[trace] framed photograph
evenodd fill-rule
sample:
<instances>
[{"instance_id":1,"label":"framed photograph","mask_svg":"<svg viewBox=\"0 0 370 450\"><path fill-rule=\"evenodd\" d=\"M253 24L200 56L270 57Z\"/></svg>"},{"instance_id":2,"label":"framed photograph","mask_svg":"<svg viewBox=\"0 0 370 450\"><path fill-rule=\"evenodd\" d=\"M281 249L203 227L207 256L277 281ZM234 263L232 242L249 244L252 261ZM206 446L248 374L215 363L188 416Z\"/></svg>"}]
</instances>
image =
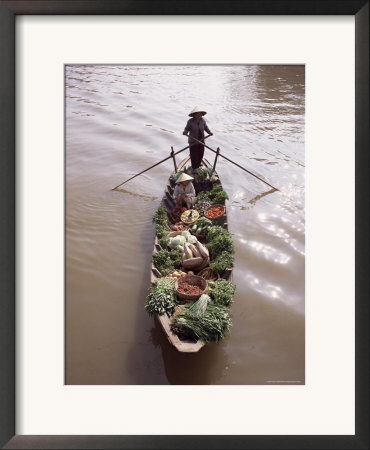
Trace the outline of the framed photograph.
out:
<instances>
[{"instance_id":1,"label":"framed photograph","mask_svg":"<svg viewBox=\"0 0 370 450\"><path fill-rule=\"evenodd\" d=\"M0 445L4 448L236 448L368 448L368 316L369 142L368 121L369 5L367 1L320 2L189 2L63 1L0 1L2 139L1 304L1 381Z\"/></svg>"}]
</instances>

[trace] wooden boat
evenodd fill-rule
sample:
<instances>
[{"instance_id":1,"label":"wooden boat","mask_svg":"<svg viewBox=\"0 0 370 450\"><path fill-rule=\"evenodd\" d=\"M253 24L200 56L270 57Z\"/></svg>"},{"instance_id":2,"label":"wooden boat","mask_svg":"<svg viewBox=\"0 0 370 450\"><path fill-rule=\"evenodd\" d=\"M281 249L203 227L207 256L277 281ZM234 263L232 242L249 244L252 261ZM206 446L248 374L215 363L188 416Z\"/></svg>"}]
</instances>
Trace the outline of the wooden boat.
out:
<instances>
[{"instance_id":1,"label":"wooden boat","mask_svg":"<svg viewBox=\"0 0 370 450\"><path fill-rule=\"evenodd\" d=\"M172 317L169 317L165 314L161 316L157 314L155 316L162 327L169 341L179 352L190 353L198 352L206 344L200 341L183 340L171 331L171 323ZM176 185L173 176L176 172L173 172L168 180L161 203L161 206L165 207L168 213L174 208L175 204L173 197L173 192ZM162 277L161 273L156 268L152 263L151 267L150 278L151 288L158 278ZM227 212L219 219L217 224L227 229L228 227ZM232 283L233 269L228 269L221 276ZM190 165L190 158L188 157L181 162L178 167L178 171L183 170L188 165ZM162 249L156 236L154 241L153 254ZM202 164L201 167L211 169L212 167L207 160L202 160ZM220 179L215 171L213 175L216 180L213 184L221 184ZM181 306L180 304L176 309L174 315ZM197 275L197 270L193 272Z\"/></svg>"}]
</instances>

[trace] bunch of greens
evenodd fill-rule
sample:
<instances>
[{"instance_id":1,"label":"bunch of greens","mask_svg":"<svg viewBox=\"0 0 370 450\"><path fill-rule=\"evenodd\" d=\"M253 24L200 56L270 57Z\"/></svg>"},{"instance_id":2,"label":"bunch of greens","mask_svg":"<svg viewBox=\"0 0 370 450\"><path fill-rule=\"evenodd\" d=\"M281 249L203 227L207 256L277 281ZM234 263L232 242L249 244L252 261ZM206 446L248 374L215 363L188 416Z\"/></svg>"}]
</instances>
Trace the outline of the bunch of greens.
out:
<instances>
[{"instance_id":1,"label":"bunch of greens","mask_svg":"<svg viewBox=\"0 0 370 450\"><path fill-rule=\"evenodd\" d=\"M186 336L192 339L201 341L205 343L218 342L224 338L226 334L231 328L232 322L227 308L210 303L202 316L195 316L189 309L191 308L192 304L186 304L176 316L171 327L173 332L181 336Z\"/></svg>"},{"instance_id":2,"label":"bunch of greens","mask_svg":"<svg viewBox=\"0 0 370 450\"><path fill-rule=\"evenodd\" d=\"M175 280L171 280L170 278L160 278L157 282L148 295L146 301L145 308L150 315L156 313L160 315L166 314L170 317L174 312L175 308L178 303L174 286Z\"/></svg>"},{"instance_id":3,"label":"bunch of greens","mask_svg":"<svg viewBox=\"0 0 370 450\"><path fill-rule=\"evenodd\" d=\"M194 316L199 317L203 316L207 308L208 303L212 300L211 299L207 294L202 294L199 299L190 305L188 312Z\"/></svg>"},{"instance_id":4,"label":"bunch of greens","mask_svg":"<svg viewBox=\"0 0 370 450\"><path fill-rule=\"evenodd\" d=\"M163 277L156 280L156 287L164 289L175 290L175 285L176 279L174 278L167 277Z\"/></svg>"},{"instance_id":5,"label":"bunch of greens","mask_svg":"<svg viewBox=\"0 0 370 450\"><path fill-rule=\"evenodd\" d=\"M155 232L159 239L167 235L170 231L169 227L164 225L158 224L155 227Z\"/></svg>"},{"instance_id":6,"label":"bunch of greens","mask_svg":"<svg viewBox=\"0 0 370 450\"><path fill-rule=\"evenodd\" d=\"M196 180L201 182L204 181L209 178L210 174L209 173L209 169L200 167L196 169L194 174Z\"/></svg>"},{"instance_id":7,"label":"bunch of greens","mask_svg":"<svg viewBox=\"0 0 370 450\"><path fill-rule=\"evenodd\" d=\"M196 199L196 203L202 203L206 202L211 203L211 201L209 195L210 191L201 191L197 194Z\"/></svg>"},{"instance_id":8,"label":"bunch of greens","mask_svg":"<svg viewBox=\"0 0 370 450\"><path fill-rule=\"evenodd\" d=\"M209 227L213 226L213 222L209 219L205 217L200 217L196 222L195 224L190 227L192 228L190 228L193 233L202 234L207 234Z\"/></svg>"},{"instance_id":9,"label":"bunch of greens","mask_svg":"<svg viewBox=\"0 0 370 450\"><path fill-rule=\"evenodd\" d=\"M210 289L210 296L214 303L223 306L227 307L231 305L233 301L233 295L235 291L235 285L228 281L224 279L220 279L214 282L210 281L208 282Z\"/></svg>"},{"instance_id":10,"label":"bunch of greens","mask_svg":"<svg viewBox=\"0 0 370 450\"><path fill-rule=\"evenodd\" d=\"M167 248L168 238L167 236L170 231L168 217L166 209L163 207L159 207L152 217L152 221L155 225L155 231L157 236L159 240L159 243L163 248Z\"/></svg>"},{"instance_id":11,"label":"bunch of greens","mask_svg":"<svg viewBox=\"0 0 370 450\"><path fill-rule=\"evenodd\" d=\"M217 203L224 204L226 199L227 201L229 198L227 193L222 188L220 184L215 184L213 188L210 192L209 194L211 199L213 203Z\"/></svg>"},{"instance_id":12,"label":"bunch of greens","mask_svg":"<svg viewBox=\"0 0 370 450\"><path fill-rule=\"evenodd\" d=\"M226 252L232 255L234 254L234 245L233 241L232 236L227 230L221 227L213 227L208 230L207 238L208 242L206 245L210 253L212 260L221 254L221 253Z\"/></svg>"},{"instance_id":13,"label":"bunch of greens","mask_svg":"<svg viewBox=\"0 0 370 450\"><path fill-rule=\"evenodd\" d=\"M207 238L209 241L221 234L225 234L229 232L228 231L226 228L216 225L212 222L210 226L208 227L207 232ZM199 218L198 222L200 220Z\"/></svg>"},{"instance_id":14,"label":"bunch of greens","mask_svg":"<svg viewBox=\"0 0 370 450\"><path fill-rule=\"evenodd\" d=\"M153 215L152 220L152 222L156 225L160 225L163 227L167 227L169 230L169 223L166 209L162 206L161 205Z\"/></svg>"},{"instance_id":15,"label":"bunch of greens","mask_svg":"<svg viewBox=\"0 0 370 450\"><path fill-rule=\"evenodd\" d=\"M234 264L234 255L224 251L213 260L209 265L210 268L221 274L227 269L232 268Z\"/></svg>"},{"instance_id":16,"label":"bunch of greens","mask_svg":"<svg viewBox=\"0 0 370 450\"><path fill-rule=\"evenodd\" d=\"M214 184L212 189L209 191L203 191L199 192L196 198L196 202L198 203L203 202L208 202L213 203L224 204L225 200L229 200L228 194L222 188L220 184Z\"/></svg>"},{"instance_id":17,"label":"bunch of greens","mask_svg":"<svg viewBox=\"0 0 370 450\"><path fill-rule=\"evenodd\" d=\"M158 241L159 245L164 249L166 249L167 248L169 243L169 239L167 234L168 232L164 234L158 239Z\"/></svg>"},{"instance_id":18,"label":"bunch of greens","mask_svg":"<svg viewBox=\"0 0 370 450\"><path fill-rule=\"evenodd\" d=\"M166 249L163 249L153 254L153 264L159 271L164 277L176 269L174 268L179 266L182 255L182 250L172 250L170 251Z\"/></svg>"}]
</instances>

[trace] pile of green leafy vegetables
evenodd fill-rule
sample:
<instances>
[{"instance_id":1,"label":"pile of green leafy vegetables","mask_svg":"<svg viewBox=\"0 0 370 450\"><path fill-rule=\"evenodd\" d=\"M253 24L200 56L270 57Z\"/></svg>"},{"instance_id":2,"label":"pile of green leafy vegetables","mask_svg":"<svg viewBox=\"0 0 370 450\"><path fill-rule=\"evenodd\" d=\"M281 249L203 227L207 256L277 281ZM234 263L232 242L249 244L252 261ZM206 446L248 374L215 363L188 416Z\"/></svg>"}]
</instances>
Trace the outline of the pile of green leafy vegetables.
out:
<instances>
[{"instance_id":1,"label":"pile of green leafy vegetables","mask_svg":"<svg viewBox=\"0 0 370 450\"><path fill-rule=\"evenodd\" d=\"M152 258L154 265L164 277L173 271L179 266L182 256L182 250L172 250L162 249L155 253L154 253Z\"/></svg>"},{"instance_id":2,"label":"pile of green leafy vegetables","mask_svg":"<svg viewBox=\"0 0 370 450\"><path fill-rule=\"evenodd\" d=\"M232 283L224 279L221 278L213 282L209 280L208 284L210 289L209 292L210 297L215 304L223 306L228 307L232 304L233 300L233 296L236 288Z\"/></svg>"},{"instance_id":3,"label":"pile of green leafy vegetables","mask_svg":"<svg viewBox=\"0 0 370 450\"><path fill-rule=\"evenodd\" d=\"M158 238L158 241L162 248L166 248L169 241L168 236L170 229L168 217L166 209L164 207L160 206L154 214L151 221L155 224L155 231Z\"/></svg>"},{"instance_id":4,"label":"pile of green leafy vegetables","mask_svg":"<svg viewBox=\"0 0 370 450\"><path fill-rule=\"evenodd\" d=\"M215 204L216 203L220 204L224 204L225 200L229 200L228 194L222 188L220 184L215 183L210 191L203 191L199 192L196 198L196 203L207 202Z\"/></svg>"},{"instance_id":5,"label":"pile of green leafy vegetables","mask_svg":"<svg viewBox=\"0 0 370 450\"><path fill-rule=\"evenodd\" d=\"M156 283L147 296L146 300L145 309L150 315L157 314L161 315L166 314L170 317L174 312L176 305L177 307L178 302L175 290L175 279L167 278L159 278Z\"/></svg>"},{"instance_id":6,"label":"pile of green leafy vegetables","mask_svg":"<svg viewBox=\"0 0 370 450\"><path fill-rule=\"evenodd\" d=\"M207 228L207 242L206 246L210 252L211 260L210 267L214 270L221 274L227 269L233 267L234 263L234 258L235 250L233 241L231 233L226 229L218 225Z\"/></svg>"},{"instance_id":7,"label":"pile of green leafy vegetables","mask_svg":"<svg viewBox=\"0 0 370 450\"><path fill-rule=\"evenodd\" d=\"M231 327L232 323L228 308L210 302L202 315L197 315L191 312L192 303L188 303L184 305L176 316L171 326L171 330L180 336L189 338L196 341L199 340L205 343L218 342L224 338Z\"/></svg>"}]
</instances>

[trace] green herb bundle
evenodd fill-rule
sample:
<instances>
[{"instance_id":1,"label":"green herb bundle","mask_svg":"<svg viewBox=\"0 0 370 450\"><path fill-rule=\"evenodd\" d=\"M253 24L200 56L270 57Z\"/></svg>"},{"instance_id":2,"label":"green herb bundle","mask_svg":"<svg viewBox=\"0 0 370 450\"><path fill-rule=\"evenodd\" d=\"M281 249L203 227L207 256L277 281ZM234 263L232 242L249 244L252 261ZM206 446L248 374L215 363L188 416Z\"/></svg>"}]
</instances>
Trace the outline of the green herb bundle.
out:
<instances>
[{"instance_id":1,"label":"green herb bundle","mask_svg":"<svg viewBox=\"0 0 370 450\"><path fill-rule=\"evenodd\" d=\"M188 312L193 315L197 317L203 316L207 308L208 303L212 300L211 299L207 294L202 294L197 301L196 301L189 306Z\"/></svg>"},{"instance_id":2,"label":"green herb bundle","mask_svg":"<svg viewBox=\"0 0 370 450\"><path fill-rule=\"evenodd\" d=\"M227 307L231 305L233 301L233 297L236 287L230 282L224 279L220 279L213 282L211 281L208 282L210 289L210 296L214 303L223 306Z\"/></svg>"},{"instance_id":3,"label":"green herb bundle","mask_svg":"<svg viewBox=\"0 0 370 450\"><path fill-rule=\"evenodd\" d=\"M167 227L169 230L169 223L166 209L162 206L161 205L153 215L152 220L152 221L154 224L164 226L162 227Z\"/></svg>"},{"instance_id":4,"label":"green herb bundle","mask_svg":"<svg viewBox=\"0 0 370 450\"><path fill-rule=\"evenodd\" d=\"M203 191L199 192L196 198L196 203L205 202L224 204L225 200L229 200L228 194L222 188L220 184L214 184L211 190L209 191Z\"/></svg>"},{"instance_id":5,"label":"green herb bundle","mask_svg":"<svg viewBox=\"0 0 370 450\"><path fill-rule=\"evenodd\" d=\"M210 241L219 235L223 235L230 234L227 229L221 226L215 225L214 225L212 221L212 226L209 226L207 229L207 240Z\"/></svg>"},{"instance_id":6,"label":"green herb bundle","mask_svg":"<svg viewBox=\"0 0 370 450\"><path fill-rule=\"evenodd\" d=\"M164 249L166 249L168 248L169 240L167 233L165 234L163 234L158 240L159 245Z\"/></svg>"},{"instance_id":7,"label":"green herb bundle","mask_svg":"<svg viewBox=\"0 0 370 450\"><path fill-rule=\"evenodd\" d=\"M158 269L163 276L165 276L172 272L180 263L182 255L182 250L172 250L170 251L166 249L163 249L153 254L153 262L154 266Z\"/></svg>"},{"instance_id":8,"label":"green herb bundle","mask_svg":"<svg viewBox=\"0 0 370 450\"><path fill-rule=\"evenodd\" d=\"M156 285L152 288L146 299L145 308L150 315L156 313L160 315L166 314L170 317L174 312L175 308L178 303L174 285L175 280L164 278L162 278L157 281Z\"/></svg>"},{"instance_id":9,"label":"green herb bundle","mask_svg":"<svg viewBox=\"0 0 370 450\"><path fill-rule=\"evenodd\" d=\"M200 182L204 181L209 178L209 169L200 167L195 170L195 180Z\"/></svg>"},{"instance_id":10,"label":"green herb bundle","mask_svg":"<svg viewBox=\"0 0 370 450\"><path fill-rule=\"evenodd\" d=\"M155 285L156 287L164 289L175 290L175 284L176 280L175 278L165 277L161 277L163 278L158 278Z\"/></svg>"},{"instance_id":11,"label":"green herb bundle","mask_svg":"<svg viewBox=\"0 0 370 450\"><path fill-rule=\"evenodd\" d=\"M234 265L234 254L230 254L229 252L225 251L224 251L215 258L209 265L210 268L221 274L227 269L232 268Z\"/></svg>"},{"instance_id":12,"label":"green herb bundle","mask_svg":"<svg viewBox=\"0 0 370 450\"><path fill-rule=\"evenodd\" d=\"M206 246L210 252L211 258L215 258L224 252L227 252L234 255L234 245L231 234L227 232L227 233L217 235L211 240L206 244Z\"/></svg>"},{"instance_id":13,"label":"green herb bundle","mask_svg":"<svg viewBox=\"0 0 370 450\"><path fill-rule=\"evenodd\" d=\"M169 227L161 224L157 224L155 227L155 231L158 238L163 238L161 237L167 236L167 235L170 231Z\"/></svg>"},{"instance_id":14,"label":"green herb bundle","mask_svg":"<svg viewBox=\"0 0 370 450\"><path fill-rule=\"evenodd\" d=\"M231 327L232 322L227 308L209 303L204 314L200 316L196 316L189 312L191 305L186 304L176 316L172 325L171 328L174 333L184 336L185 335L192 339L201 341L205 343L218 342L224 338Z\"/></svg>"}]
</instances>

